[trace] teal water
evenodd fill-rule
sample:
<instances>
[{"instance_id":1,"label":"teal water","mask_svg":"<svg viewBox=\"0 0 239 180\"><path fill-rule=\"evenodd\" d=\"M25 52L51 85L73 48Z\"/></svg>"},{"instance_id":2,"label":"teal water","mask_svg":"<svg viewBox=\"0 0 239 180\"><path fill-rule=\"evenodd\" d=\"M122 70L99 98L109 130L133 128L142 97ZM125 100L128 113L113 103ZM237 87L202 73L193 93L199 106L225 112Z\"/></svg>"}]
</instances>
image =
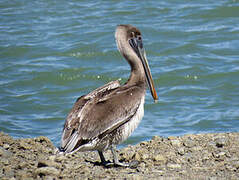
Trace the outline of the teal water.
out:
<instances>
[{"instance_id":1,"label":"teal water","mask_svg":"<svg viewBox=\"0 0 239 180\"><path fill-rule=\"evenodd\" d=\"M178 0L168 1L119 1L115 0L107 1L54 1L40 0L36 1L18 0L1 0L0 5L0 130L17 138L35 137L41 135L48 136L55 144L59 145L62 128L66 117L76 99L80 96L110 81L121 78L124 83L129 75L129 66L116 49L114 33L117 24L132 24L139 28L143 34L144 45L155 82L160 101L155 105L149 91L147 91L144 118L135 132L124 144L135 143L148 139L155 135L165 136L180 135L192 133L239 132L239 0L199 1Z\"/></svg>"}]
</instances>

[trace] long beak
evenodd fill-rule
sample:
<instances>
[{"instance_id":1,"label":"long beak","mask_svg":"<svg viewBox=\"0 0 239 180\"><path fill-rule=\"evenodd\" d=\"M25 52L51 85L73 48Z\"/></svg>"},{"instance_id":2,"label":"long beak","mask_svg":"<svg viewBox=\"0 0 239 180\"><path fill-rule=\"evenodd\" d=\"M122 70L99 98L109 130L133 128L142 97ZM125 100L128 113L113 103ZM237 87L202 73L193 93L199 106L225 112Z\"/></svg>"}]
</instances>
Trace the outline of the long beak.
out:
<instances>
[{"instance_id":1,"label":"long beak","mask_svg":"<svg viewBox=\"0 0 239 180\"><path fill-rule=\"evenodd\" d=\"M145 49L144 51L142 40L137 40L137 38L133 38L129 40L129 43L131 47L132 47L140 59L143 65L147 82L148 85L150 89L151 93L152 96L155 101L156 103L158 99L158 97L155 88L153 79L151 73L146 56Z\"/></svg>"},{"instance_id":2,"label":"long beak","mask_svg":"<svg viewBox=\"0 0 239 180\"><path fill-rule=\"evenodd\" d=\"M155 101L155 103L158 99L158 98L155 88L153 79L151 73L148 63L144 49L140 49L142 50L139 50L141 59L145 72L147 82L152 96Z\"/></svg>"}]
</instances>

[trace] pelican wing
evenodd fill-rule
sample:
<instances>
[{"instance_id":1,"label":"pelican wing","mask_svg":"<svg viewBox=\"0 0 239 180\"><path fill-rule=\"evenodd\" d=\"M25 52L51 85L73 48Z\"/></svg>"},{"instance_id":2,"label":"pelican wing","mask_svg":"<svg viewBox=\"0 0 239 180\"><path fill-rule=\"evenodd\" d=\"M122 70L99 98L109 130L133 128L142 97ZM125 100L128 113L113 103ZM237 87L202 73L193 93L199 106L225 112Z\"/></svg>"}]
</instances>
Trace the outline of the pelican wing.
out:
<instances>
[{"instance_id":1,"label":"pelican wing","mask_svg":"<svg viewBox=\"0 0 239 180\"><path fill-rule=\"evenodd\" d=\"M72 110L68 116L64 128L62 138L62 148L66 152L70 152L77 148L83 144L95 138L111 132L123 124L129 121L133 117L137 110L140 104L140 99L137 97L141 97L142 93L144 93L144 89L137 86L128 87L123 86L119 87L113 88L105 91L101 91L101 93L95 93L93 92L85 96L82 96L75 104ZM92 93L94 94L92 97Z\"/></svg>"},{"instance_id":2,"label":"pelican wing","mask_svg":"<svg viewBox=\"0 0 239 180\"><path fill-rule=\"evenodd\" d=\"M84 95L78 98L75 103L73 107L68 115L64 125L64 127L61 140L61 147L63 150L66 149L72 149L68 146L75 146L75 143L78 141L74 138L76 138L76 133L79 126L79 123L82 118L82 114L84 114L85 108L89 106L91 101L98 97L100 97L104 95L105 94L109 93L120 86L120 84L118 80L114 81L112 81L98 88L86 95Z\"/></svg>"}]
</instances>

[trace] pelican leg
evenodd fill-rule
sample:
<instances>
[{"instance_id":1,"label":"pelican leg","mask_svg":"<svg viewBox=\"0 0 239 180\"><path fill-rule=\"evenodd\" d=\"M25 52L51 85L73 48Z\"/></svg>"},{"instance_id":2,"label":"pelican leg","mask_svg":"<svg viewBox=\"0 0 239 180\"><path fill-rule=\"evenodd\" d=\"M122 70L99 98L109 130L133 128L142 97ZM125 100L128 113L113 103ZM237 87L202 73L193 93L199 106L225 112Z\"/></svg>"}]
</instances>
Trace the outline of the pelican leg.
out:
<instances>
[{"instance_id":1,"label":"pelican leg","mask_svg":"<svg viewBox=\"0 0 239 180\"><path fill-rule=\"evenodd\" d=\"M131 165L127 163L123 163L119 162L116 150L116 146L114 145L111 146L111 151L113 155L113 157L114 165L119 166L125 167L129 167Z\"/></svg>"},{"instance_id":2,"label":"pelican leg","mask_svg":"<svg viewBox=\"0 0 239 180\"><path fill-rule=\"evenodd\" d=\"M100 155L101 162L102 164L106 164L107 163L104 156L102 151L98 151L99 157Z\"/></svg>"},{"instance_id":3,"label":"pelican leg","mask_svg":"<svg viewBox=\"0 0 239 180\"><path fill-rule=\"evenodd\" d=\"M106 167L116 166L127 167L133 168L138 167L136 166L140 163L137 161L133 161L129 163L125 163L119 162L116 150L116 146L114 145L111 146L111 150L113 157L113 163L105 160L105 158L102 151L98 151L98 153L100 157L102 165L104 165Z\"/></svg>"},{"instance_id":4,"label":"pelican leg","mask_svg":"<svg viewBox=\"0 0 239 180\"><path fill-rule=\"evenodd\" d=\"M101 162L105 167L116 166L129 167L129 164L119 162L116 151L116 147L114 146L112 146L111 149L111 151L113 155L113 163L108 161L108 162L106 161L102 151L98 151L99 157L100 155Z\"/></svg>"},{"instance_id":5,"label":"pelican leg","mask_svg":"<svg viewBox=\"0 0 239 180\"><path fill-rule=\"evenodd\" d=\"M100 155L101 163L106 167L108 167L113 165L115 164L107 161L106 161L102 151L98 151L99 157Z\"/></svg>"},{"instance_id":6,"label":"pelican leg","mask_svg":"<svg viewBox=\"0 0 239 180\"><path fill-rule=\"evenodd\" d=\"M114 145L111 146L111 151L113 155L113 157L114 165L124 167L136 168L138 166L139 162L137 161L133 161L129 163L125 163L119 162L116 150L116 146Z\"/></svg>"}]
</instances>

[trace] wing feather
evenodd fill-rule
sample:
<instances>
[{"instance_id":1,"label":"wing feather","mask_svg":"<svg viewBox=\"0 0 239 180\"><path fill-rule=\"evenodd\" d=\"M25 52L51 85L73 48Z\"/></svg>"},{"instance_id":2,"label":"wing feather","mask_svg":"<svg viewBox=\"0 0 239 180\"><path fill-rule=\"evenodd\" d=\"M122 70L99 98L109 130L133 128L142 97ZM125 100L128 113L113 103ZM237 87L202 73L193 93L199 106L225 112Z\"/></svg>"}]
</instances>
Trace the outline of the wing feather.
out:
<instances>
[{"instance_id":1,"label":"wing feather","mask_svg":"<svg viewBox=\"0 0 239 180\"><path fill-rule=\"evenodd\" d=\"M141 97L142 93L144 93L144 88L136 86L128 87L121 86L121 87L114 86L114 88L108 88L107 86L103 86L104 90L96 92L96 91L89 94L80 98L78 103L76 102L72 110L68 116L65 125L63 132L62 139L62 148L67 152L72 151L81 145L81 144L77 142L87 142L84 140L91 140L97 137L102 136L113 131L131 119L137 111L140 104L140 99L137 97Z\"/></svg>"},{"instance_id":2,"label":"wing feather","mask_svg":"<svg viewBox=\"0 0 239 180\"><path fill-rule=\"evenodd\" d=\"M82 118L81 117L82 112L84 112L86 107L88 107L88 104L96 97L101 97L105 94L109 93L120 86L120 84L118 80L114 81L112 81L103 86L102 86L98 88L86 95L84 95L78 98L73 107L70 113L69 113L65 122L61 140L61 148L66 149L69 147L69 143L71 143L72 145L73 141L71 139L74 137L73 134L78 129L79 123Z\"/></svg>"}]
</instances>

